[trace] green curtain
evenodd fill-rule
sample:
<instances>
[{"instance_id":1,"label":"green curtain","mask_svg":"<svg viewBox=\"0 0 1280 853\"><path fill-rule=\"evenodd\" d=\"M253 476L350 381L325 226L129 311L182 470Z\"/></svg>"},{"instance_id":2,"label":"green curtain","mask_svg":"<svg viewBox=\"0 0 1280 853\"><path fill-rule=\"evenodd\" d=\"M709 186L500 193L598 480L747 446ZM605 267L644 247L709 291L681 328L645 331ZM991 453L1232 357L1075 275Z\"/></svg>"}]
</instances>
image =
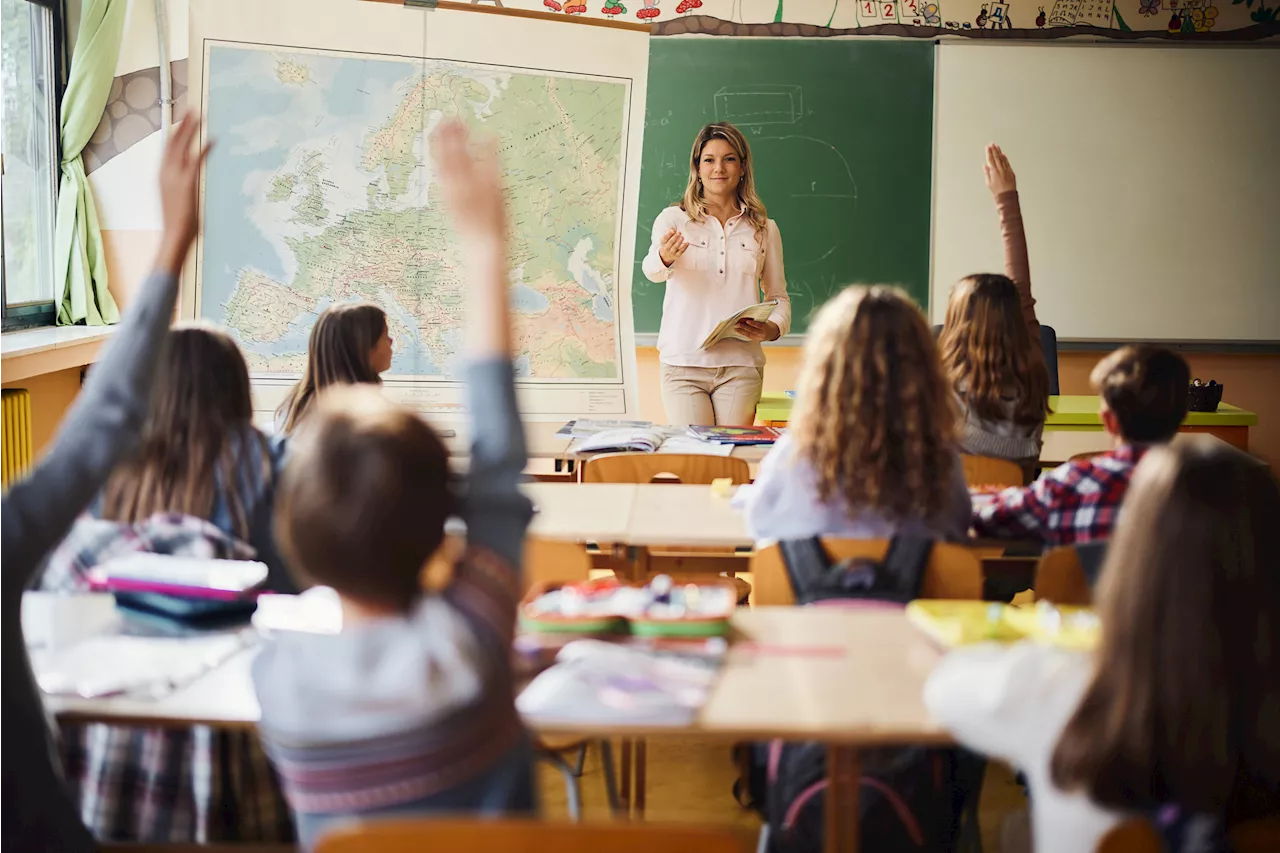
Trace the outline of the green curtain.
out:
<instances>
[{"instance_id":1,"label":"green curtain","mask_svg":"<svg viewBox=\"0 0 1280 853\"><path fill-rule=\"evenodd\" d=\"M101 120L116 69L128 0L86 0L61 108L61 171L54 247L56 281L62 285L57 324L107 325L119 321L119 311L108 289L106 265L96 209L80 155Z\"/></svg>"}]
</instances>

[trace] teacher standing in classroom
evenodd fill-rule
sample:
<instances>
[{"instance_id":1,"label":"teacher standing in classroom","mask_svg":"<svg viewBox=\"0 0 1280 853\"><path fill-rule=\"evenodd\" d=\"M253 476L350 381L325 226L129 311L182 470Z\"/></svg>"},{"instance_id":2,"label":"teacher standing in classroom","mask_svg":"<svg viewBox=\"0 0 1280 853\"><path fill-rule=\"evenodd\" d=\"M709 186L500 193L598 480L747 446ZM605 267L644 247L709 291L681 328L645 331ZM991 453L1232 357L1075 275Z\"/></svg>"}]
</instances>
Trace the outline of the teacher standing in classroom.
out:
<instances>
[{"instance_id":1,"label":"teacher standing in classroom","mask_svg":"<svg viewBox=\"0 0 1280 853\"><path fill-rule=\"evenodd\" d=\"M704 126L693 143L688 183L681 201L664 210L654 222L651 247L641 266L649 281L667 283L658 342L663 404L670 424L751 426L761 392L765 359L760 342L779 339L790 328L791 308L784 275L781 237L775 222L767 218L765 207L755 190L749 145L737 128L726 122ZM740 320L734 330L745 340L724 339L703 350L700 346L720 322L747 307L768 300L778 300L767 321Z\"/></svg>"}]
</instances>

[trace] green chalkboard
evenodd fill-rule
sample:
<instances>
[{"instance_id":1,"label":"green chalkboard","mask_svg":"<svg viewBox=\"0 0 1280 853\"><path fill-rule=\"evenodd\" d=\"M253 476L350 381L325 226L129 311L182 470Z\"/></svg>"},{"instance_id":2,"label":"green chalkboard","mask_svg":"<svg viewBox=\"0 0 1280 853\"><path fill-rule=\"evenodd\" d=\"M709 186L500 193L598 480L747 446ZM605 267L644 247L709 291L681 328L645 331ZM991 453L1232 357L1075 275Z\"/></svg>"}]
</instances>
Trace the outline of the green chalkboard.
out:
<instances>
[{"instance_id":1,"label":"green chalkboard","mask_svg":"<svg viewBox=\"0 0 1280 853\"><path fill-rule=\"evenodd\" d=\"M650 244L653 219L684 192L691 144L703 124L721 119L738 125L752 146L757 190L782 234L786 275L793 305L792 334L805 333L813 311L843 286L853 283L892 283L905 287L922 306L927 306L929 274L934 46L931 42L876 40L682 38L658 37L651 44L633 292L636 332L658 331L665 287L644 278L640 263Z\"/></svg>"}]
</instances>

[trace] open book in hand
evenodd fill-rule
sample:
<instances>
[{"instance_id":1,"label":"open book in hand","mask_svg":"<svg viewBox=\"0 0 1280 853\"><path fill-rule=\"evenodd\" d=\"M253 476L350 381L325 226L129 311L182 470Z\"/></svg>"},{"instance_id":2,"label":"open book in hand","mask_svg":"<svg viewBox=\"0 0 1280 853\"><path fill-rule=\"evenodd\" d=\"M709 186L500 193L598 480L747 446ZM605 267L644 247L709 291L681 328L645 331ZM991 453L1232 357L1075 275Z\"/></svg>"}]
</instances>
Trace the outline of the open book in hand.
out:
<instances>
[{"instance_id":1,"label":"open book in hand","mask_svg":"<svg viewBox=\"0 0 1280 853\"><path fill-rule=\"evenodd\" d=\"M736 331L736 325L738 321L745 318L758 322L766 322L772 314L779 302L775 299L747 307L720 322L702 344L700 349L705 350L722 340L729 339L748 341L749 339Z\"/></svg>"}]
</instances>

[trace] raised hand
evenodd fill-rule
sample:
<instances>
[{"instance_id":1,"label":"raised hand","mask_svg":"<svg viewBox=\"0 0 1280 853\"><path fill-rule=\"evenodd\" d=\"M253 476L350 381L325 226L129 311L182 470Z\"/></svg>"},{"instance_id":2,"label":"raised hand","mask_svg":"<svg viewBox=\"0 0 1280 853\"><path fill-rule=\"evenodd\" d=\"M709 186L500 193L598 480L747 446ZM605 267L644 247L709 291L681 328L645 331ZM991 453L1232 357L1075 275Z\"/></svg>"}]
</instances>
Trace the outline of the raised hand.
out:
<instances>
[{"instance_id":1,"label":"raised hand","mask_svg":"<svg viewBox=\"0 0 1280 853\"><path fill-rule=\"evenodd\" d=\"M665 266L669 267L685 252L689 245L677 229L672 228L664 235L660 250L660 257Z\"/></svg>"},{"instance_id":2,"label":"raised hand","mask_svg":"<svg viewBox=\"0 0 1280 853\"><path fill-rule=\"evenodd\" d=\"M198 184L202 167L211 147L210 142L197 151L191 149L201 127L201 119L189 110L167 141L162 157L159 174L159 186L163 216L163 236L157 265L175 274L179 272L197 232L199 217Z\"/></svg>"},{"instance_id":3,"label":"raised hand","mask_svg":"<svg viewBox=\"0 0 1280 853\"><path fill-rule=\"evenodd\" d=\"M506 232L505 200L496 140L491 139L474 151L470 150L468 129L457 119L445 122L432 134L431 147L436 166L436 177L458 232L463 239L504 240Z\"/></svg>"},{"instance_id":4,"label":"raised hand","mask_svg":"<svg viewBox=\"0 0 1280 853\"><path fill-rule=\"evenodd\" d=\"M983 168L986 183L993 197L1005 192L1016 191L1016 176L1007 158L1003 153L999 146L993 143L986 146L986 161Z\"/></svg>"}]
</instances>

